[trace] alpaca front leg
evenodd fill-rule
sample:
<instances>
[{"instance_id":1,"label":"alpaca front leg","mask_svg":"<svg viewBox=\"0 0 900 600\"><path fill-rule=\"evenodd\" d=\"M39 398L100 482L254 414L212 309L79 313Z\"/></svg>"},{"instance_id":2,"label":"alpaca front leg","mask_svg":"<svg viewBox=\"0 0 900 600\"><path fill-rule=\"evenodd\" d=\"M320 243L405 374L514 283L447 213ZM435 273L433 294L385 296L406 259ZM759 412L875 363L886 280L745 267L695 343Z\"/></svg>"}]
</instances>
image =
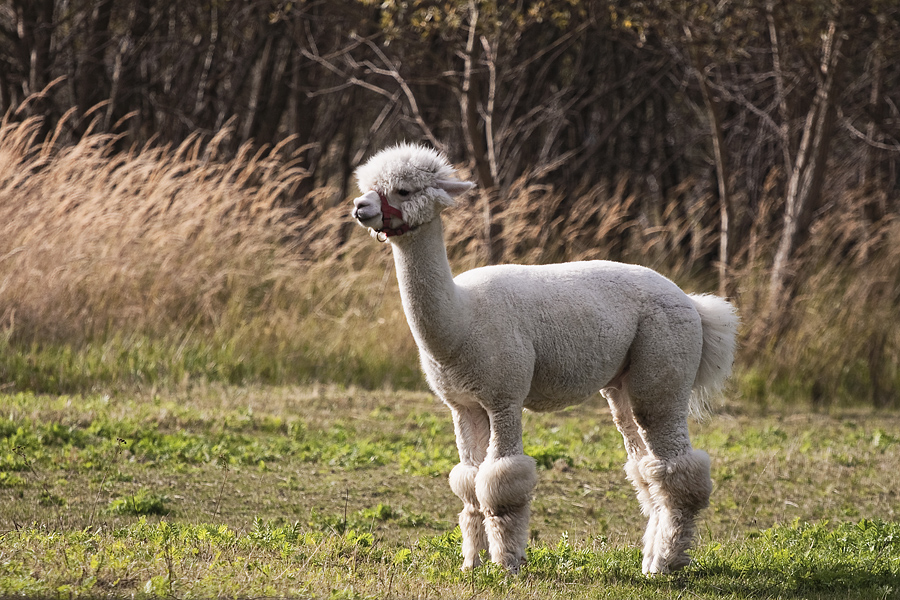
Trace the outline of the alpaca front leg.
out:
<instances>
[{"instance_id":1,"label":"alpaca front leg","mask_svg":"<svg viewBox=\"0 0 900 600\"><path fill-rule=\"evenodd\" d=\"M530 505L532 493L537 481L536 463L533 458L523 455L487 459L481 466L476 477L476 492L484 517L484 524L489 544L491 560L503 566L513 573L517 573L526 560L525 549L529 536Z\"/></svg>"},{"instance_id":2,"label":"alpaca front leg","mask_svg":"<svg viewBox=\"0 0 900 600\"><path fill-rule=\"evenodd\" d=\"M451 489L464 503L463 509L459 515L459 523L462 535L463 570L474 568L481 564L480 554L482 550L489 550L489 545L484 525L484 519L476 493L475 480L478 468L474 466L460 463L451 472L449 477Z\"/></svg>"},{"instance_id":3,"label":"alpaca front leg","mask_svg":"<svg viewBox=\"0 0 900 600\"><path fill-rule=\"evenodd\" d=\"M515 574L526 560L525 549L529 536L530 504L537 477L536 463L533 458L523 455L521 416L522 412L521 404L511 403L490 413L490 439L485 460L480 466L475 479L476 494L484 516L484 524L488 539L491 560Z\"/></svg>"},{"instance_id":4,"label":"alpaca front leg","mask_svg":"<svg viewBox=\"0 0 900 600\"><path fill-rule=\"evenodd\" d=\"M489 545L484 526L484 517L477 497L475 480L478 470L486 455L490 431L488 414L479 406L451 404L458 449L461 462L452 469L449 478L450 488L463 502L463 509L459 515L459 523L462 535L463 571L481 565L480 554L482 550L489 550Z\"/></svg>"}]
</instances>

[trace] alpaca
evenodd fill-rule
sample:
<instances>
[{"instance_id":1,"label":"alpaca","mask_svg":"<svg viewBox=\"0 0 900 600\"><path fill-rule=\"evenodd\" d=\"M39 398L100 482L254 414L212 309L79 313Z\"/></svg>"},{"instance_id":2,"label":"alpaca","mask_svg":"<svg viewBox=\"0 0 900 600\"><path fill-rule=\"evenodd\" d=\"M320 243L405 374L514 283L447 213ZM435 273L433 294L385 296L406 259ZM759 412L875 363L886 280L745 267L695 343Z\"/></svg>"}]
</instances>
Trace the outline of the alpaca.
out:
<instances>
[{"instance_id":1,"label":"alpaca","mask_svg":"<svg viewBox=\"0 0 900 600\"><path fill-rule=\"evenodd\" d=\"M463 570L479 566L483 549L493 560L515 574L525 562L532 494L537 481L536 461L523 452L522 410L550 411L585 401L599 390L608 403L627 450L626 475L634 487L648 524L643 540L643 573L667 573L687 566L698 513L708 505L711 488L709 455L691 447L686 417L720 390L731 370L738 319L731 303L711 295L686 295L674 283L649 268L606 261L589 261L537 266L501 265L477 268L453 277L444 245L441 212L475 184L459 180L444 155L425 147L403 144L379 152L356 170L361 196L354 200L353 217L380 239L391 243L404 311L420 353L422 367L431 389L451 409L460 461L449 474L450 488L464 503L458 520L462 533Z\"/></svg>"}]
</instances>

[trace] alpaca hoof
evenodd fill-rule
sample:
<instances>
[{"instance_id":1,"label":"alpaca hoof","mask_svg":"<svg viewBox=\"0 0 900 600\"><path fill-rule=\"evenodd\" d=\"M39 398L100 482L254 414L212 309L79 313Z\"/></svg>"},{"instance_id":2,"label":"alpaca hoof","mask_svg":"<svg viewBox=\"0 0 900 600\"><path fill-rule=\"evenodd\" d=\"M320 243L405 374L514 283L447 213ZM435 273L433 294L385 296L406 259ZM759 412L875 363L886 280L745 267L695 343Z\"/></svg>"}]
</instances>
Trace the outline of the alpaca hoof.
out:
<instances>
[{"instance_id":1,"label":"alpaca hoof","mask_svg":"<svg viewBox=\"0 0 900 600\"><path fill-rule=\"evenodd\" d=\"M668 563L668 572L674 572L679 571L683 569L688 566L691 562L691 558L685 554L681 554Z\"/></svg>"},{"instance_id":2,"label":"alpaca hoof","mask_svg":"<svg viewBox=\"0 0 900 600\"><path fill-rule=\"evenodd\" d=\"M663 575L669 573L669 571L666 564L656 560L652 560L643 566L642 571L645 576L652 577L658 575Z\"/></svg>"},{"instance_id":3,"label":"alpaca hoof","mask_svg":"<svg viewBox=\"0 0 900 600\"><path fill-rule=\"evenodd\" d=\"M513 556L509 557L506 557L499 563L509 574L514 576L519 574L521 568L525 565L527 561L525 556Z\"/></svg>"},{"instance_id":4,"label":"alpaca hoof","mask_svg":"<svg viewBox=\"0 0 900 600\"><path fill-rule=\"evenodd\" d=\"M649 555L645 555L642 566L642 571L644 575L650 576L668 573L667 565L660 555L652 554Z\"/></svg>"},{"instance_id":5,"label":"alpaca hoof","mask_svg":"<svg viewBox=\"0 0 900 600\"><path fill-rule=\"evenodd\" d=\"M645 557L642 567L643 574L649 576L673 573L682 569L689 565L691 561L690 557L685 554L682 554L667 562L659 556L651 557Z\"/></svg>"},{"instance_id":6,"label":"alpaca hoof","mask_svg":"<svg viewBox=\"0 0 900 600\"><path fill-rule=\"evenodd\" d=\"M654 555L645 553L643 557L642 566L642 574L647 575L655 574L656 564L656 560Z\"/></svg>"}]
</instances>

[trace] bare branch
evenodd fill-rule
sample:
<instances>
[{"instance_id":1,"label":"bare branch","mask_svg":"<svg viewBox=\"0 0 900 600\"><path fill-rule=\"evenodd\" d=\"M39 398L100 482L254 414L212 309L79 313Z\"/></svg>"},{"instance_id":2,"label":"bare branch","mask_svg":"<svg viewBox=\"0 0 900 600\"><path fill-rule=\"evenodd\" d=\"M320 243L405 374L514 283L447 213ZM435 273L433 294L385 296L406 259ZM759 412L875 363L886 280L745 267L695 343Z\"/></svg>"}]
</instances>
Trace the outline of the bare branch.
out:
<instances>
[{"instance_id":1,"label":"bare branch","mask_svg":"<svg viewBox=\"0 0 900 600\"><path fill-rule=\"evenodd\" d=\"M431 144L438 150L443 151L444 146L435 136L422 117L415 96L405 80L400 74L397 68L393 63L371 39L360 38L357 34L353 33L350 37L355 40L362 40L379 58L388 69L379 73L391 76L398 84L406 97L408 103L413 117Z\"/></svg>"},{"instance_id":2,"label":"bare branch","mask_svg":"<svg viewBox=\"0 0 900 600\"><path fill-rule=\"evenodd\" d=\"M341 91L351 86L358 86L388 98L396 98L395 94L368 82L361 80L334 64L332 59L343 56L355 68L361 66L348 53L353 49L359 47L362 43L357 43L350 47L346 47L325 57L319 55L312 40L310 45L314 52L304 48L300 48L301 55L317 63L344 80L344 83L327 88L320 89L306 93L307 98L311 98Z\"/></svg>"},{"instance_id":3,"label":"bare branch","mask_svg":"<svg viewBox=\"0 0 900 600\"><path fill-rule=\"evenodd\" d=\"M493 119L497 82L497 73L495 60L490 43L485 36L481 36L481 42L484 50L485 62L487 64L489 73L489 86L488 97L483 117L485 124L485 134L488 158L492 177L496 182L498 175L498 170L496 156L494 148Z\"/></svg>"},{"instance_id":4,"label":"bare branch","mask_svg":"<svg viewBox=\"0 0 900 600\"><path fill-rule=\"evenodd\" d=\"M894 152L900 152L900 143L887 144L874 140L869 136L855 128L848 118L845 118L841 109L838 110L838 115L844 128L853 136L861 140L870 146L882 150Z\"/></svg>"},{"instance_id":5,"label":"bare branch","mask_svg":"<svg viewBox=\"0 0 900 600\"><path fill-rule=\"evenodd\" d=\"M385 104L382 110L378 116L373 122L369 129L367 134L363 139L363 141L353 158L353 166L358 165L367 152L372 138L377 130L378 131L388 116L397 106L397 101L402 93L398 90L394 94Z\"/></svg>"},{"instance_id":6,"label":"bare branch","mask_svg":"<svg viewBox=\"0 0 900 600\"><path fill-rule=\"evenodd\" d=\"M784 75L781 64L781 58L779 38L774 16L774 0L768 0L766 4L766 13L772 54L773 72L775 80L776 98L781 116L782 124L777 129L782 139L782 149L785 168L790 168L793 162L791 154L791 140L790 115L787 107Z\"/></svg>"}]
</instances>

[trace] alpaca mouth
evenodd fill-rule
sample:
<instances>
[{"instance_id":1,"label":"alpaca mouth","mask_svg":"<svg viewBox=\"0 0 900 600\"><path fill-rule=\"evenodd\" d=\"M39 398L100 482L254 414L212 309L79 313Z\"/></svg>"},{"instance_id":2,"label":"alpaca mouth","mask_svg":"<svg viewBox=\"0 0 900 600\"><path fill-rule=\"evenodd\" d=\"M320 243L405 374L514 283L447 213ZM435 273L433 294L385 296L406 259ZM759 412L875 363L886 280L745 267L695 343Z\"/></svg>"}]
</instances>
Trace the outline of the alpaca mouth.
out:
<instances>
[{"instance_id":1,"label":"alpaca mouth","mask_svg":"<svg viewBox=\"0 0 900 600\"><path fill-rule=\"evenodd\" d=\"M372 229L379 234L379 239L398 236L408 232L412 228L405 221L401 210L389 204L385 195L381 191L371 190L354 200L354 209L351 215L362 225Z\"/></svg>"},{"instance_id":2,"label":"alpaca mouth","mask_svg":"<svg viewBox=\"0 0 900 600\"><path fill-rule=\"evenodd\" d=\"M363 226L377 229L384 224L380 211L376 210L369 210L355 209L352 216Z\"/></svg>"}]
</instances>

